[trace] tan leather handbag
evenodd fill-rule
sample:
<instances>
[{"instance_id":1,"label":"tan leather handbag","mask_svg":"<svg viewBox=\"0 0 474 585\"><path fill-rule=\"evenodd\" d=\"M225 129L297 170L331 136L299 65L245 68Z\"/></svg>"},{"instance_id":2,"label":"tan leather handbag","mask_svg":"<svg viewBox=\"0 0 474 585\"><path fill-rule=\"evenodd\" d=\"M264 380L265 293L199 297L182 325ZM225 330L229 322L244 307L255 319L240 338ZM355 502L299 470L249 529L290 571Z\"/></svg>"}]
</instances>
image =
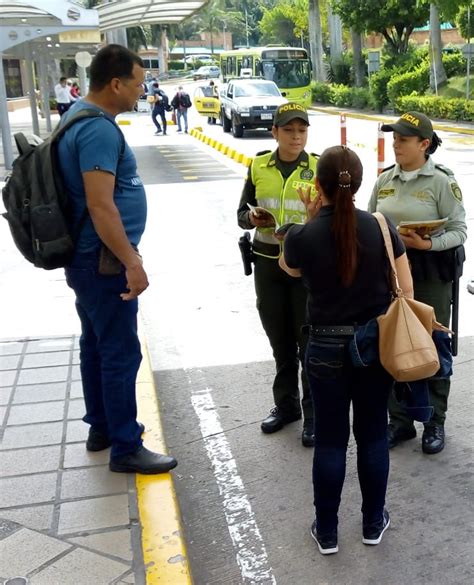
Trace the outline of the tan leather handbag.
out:
<instances>
[{"instance_id":1,"label":"tan leather handbag","mask_svg":"<svg viewBox=\"0 0 474 585\"><path fill-rule=\"evenodd\" d=\"M433 307L413 299L406 298L399 285L390 233L384 216L377 211L374 215L378 222L383 235L386 250L390 261L392 273L392 289L393 299L386 313L377 318L379 329L379 348L380 362L396 381L403 382L409 382L432 377L439 369L440 365L437 350L432 338L433 329L453 333L437 321Z\"/></svg>"}]
</instances>

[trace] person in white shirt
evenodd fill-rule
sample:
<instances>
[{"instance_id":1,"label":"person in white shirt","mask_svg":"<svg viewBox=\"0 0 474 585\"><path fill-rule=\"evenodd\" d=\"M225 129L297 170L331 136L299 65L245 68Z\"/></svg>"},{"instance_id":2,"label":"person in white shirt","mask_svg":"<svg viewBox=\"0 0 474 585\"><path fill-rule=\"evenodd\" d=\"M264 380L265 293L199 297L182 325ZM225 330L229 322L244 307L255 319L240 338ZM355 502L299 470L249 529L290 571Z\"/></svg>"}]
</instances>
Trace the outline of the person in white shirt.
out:
<instances>
[{"instance_id":1,"label":"person in white shirt","mask_svg":"<svg viewBox=\"0 0 474 585\"><path fill-rule=\"evenodd\" d=\"M72 100L71 99L70 89L67 84L67 77L61 77L58 84L54 88L57 104L57 109L60 117L68 110L71 105Z\"/></svg>"}]
</instances>

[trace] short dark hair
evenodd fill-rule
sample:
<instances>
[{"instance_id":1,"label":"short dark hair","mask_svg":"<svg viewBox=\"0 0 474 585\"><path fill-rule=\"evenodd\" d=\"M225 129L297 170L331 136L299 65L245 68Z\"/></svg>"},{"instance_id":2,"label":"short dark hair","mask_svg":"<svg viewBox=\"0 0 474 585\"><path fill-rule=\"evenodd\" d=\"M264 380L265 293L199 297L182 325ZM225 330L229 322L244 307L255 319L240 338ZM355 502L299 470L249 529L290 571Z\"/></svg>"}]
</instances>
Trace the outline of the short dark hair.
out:
<instances>
[{"instance_id":1,"label":"short dark hair","mask_svg":"<svg viewBox=\"0 0 474 585\"><path fill-rule=\"evenodd\" d=\"M144 69L144 64L141 58L136 54L125 47L115 44L109 44L101 49L94 57L90 66L90 89L93 91L101 91L113 78L126 78L130 79L133 77L132 73L135 63Z\"/></svg>"},{"instance_id":2,"label":"short dark hair","mask_svg":"<svg viewBox=\"0 0 474 585\"><path fill-rule=\"evenodd\" d=\"M67 81L67 78L63 76L64 77L60 77L59 82L66 81Z\"/></svg>"}]
</instances>

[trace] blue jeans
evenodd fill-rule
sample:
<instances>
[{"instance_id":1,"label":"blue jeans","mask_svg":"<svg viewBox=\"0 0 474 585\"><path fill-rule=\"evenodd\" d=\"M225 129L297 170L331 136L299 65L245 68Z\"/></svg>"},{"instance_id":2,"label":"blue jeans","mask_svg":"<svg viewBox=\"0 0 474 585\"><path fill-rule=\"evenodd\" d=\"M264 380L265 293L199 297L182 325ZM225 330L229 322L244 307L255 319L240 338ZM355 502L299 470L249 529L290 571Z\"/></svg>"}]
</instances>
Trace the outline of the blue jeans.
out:
<instances>
[{"instance_id":1,"label":"blue jeans","mask_svg":"<svg viewBox=\"0 0 474 585\"><path fill-rule=\"evenodd\" d=\"M180 131L182 130L181 123L181 119L185 120L184 121L184 129L186 133L188 130L187 109L177 109L176 112L177 116L177 120L178 130Z\"/></svg>"},{"instance_id":2,"label":"blue jeans","mask_svg":"<svg viewBox=\"0 0 474 585\"><path fill-rule=\"evenodd\" d=\"M165 110L161 107L160 108L154 107L152 111L152 120L158 132L162 131L162 128L160 124L157 119L158 115L161 119L163 127L163 134L167 134L167 123L165 114Z\"/></svg>"},{"instance_id":3,"label":"blue jeans","mask_svg":"<svg viewBox=\"0 0 474 585\"><path fill-rule=\"evenodd\" d=\"M80 366L86 413L83 419L94 430L108 435L112 443L111 457L135 452L142 444L139 427L137 423L136 380L138 369L142 358L137 331L137 318L138 304L137 300L123 301L119 295L127 290L125 272L112 276L103 276L98 273L98 253L88 253L77 255L71 265L65 269L67 283L76 293L76 309L80 319L82 332L80 340Z\"/></svg>"},{"instance_id":4,"label":"blue jeans","mask_svg":"<svg viewBox=\"0 0 474 585\"><path fill-rule=\"evenodd\" d=\"M353 431L357 446L357 467L362 499L363 524L382 520L389 470L389 456L387 440L387 403L393 380L379 364L364 368L357 368L352 365L348 350L349 337L317 337L311 336L307 346L305 365L313 401L315 420L315 445L313 467L314 502L316 510L317 531L320 535L337 531L338 513L345 476L347 447L350 433L350 406L352 401L353 413Z\"/></svg>"}]
</instances>

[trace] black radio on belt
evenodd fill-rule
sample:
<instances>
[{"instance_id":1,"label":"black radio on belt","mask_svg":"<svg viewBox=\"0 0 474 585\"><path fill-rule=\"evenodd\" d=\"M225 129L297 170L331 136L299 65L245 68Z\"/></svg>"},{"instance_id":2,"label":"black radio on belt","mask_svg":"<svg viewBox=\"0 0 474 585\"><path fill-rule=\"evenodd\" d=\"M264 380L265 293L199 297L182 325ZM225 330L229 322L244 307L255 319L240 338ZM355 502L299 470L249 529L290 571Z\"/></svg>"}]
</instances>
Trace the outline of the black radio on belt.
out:
<instances>
[{"instance_id":1,"label":"black radio on belt","mask_svg":"<svg viewBox=\"0 0 474 585\"><path fill-rule=\"evenodd\" d=\"M240 250L244 267L244 275L252 275L252 263L254 259L253 255L251 239L250 233L247 231L239 238L238 243Z\"/></svg>"}]
</instances>

